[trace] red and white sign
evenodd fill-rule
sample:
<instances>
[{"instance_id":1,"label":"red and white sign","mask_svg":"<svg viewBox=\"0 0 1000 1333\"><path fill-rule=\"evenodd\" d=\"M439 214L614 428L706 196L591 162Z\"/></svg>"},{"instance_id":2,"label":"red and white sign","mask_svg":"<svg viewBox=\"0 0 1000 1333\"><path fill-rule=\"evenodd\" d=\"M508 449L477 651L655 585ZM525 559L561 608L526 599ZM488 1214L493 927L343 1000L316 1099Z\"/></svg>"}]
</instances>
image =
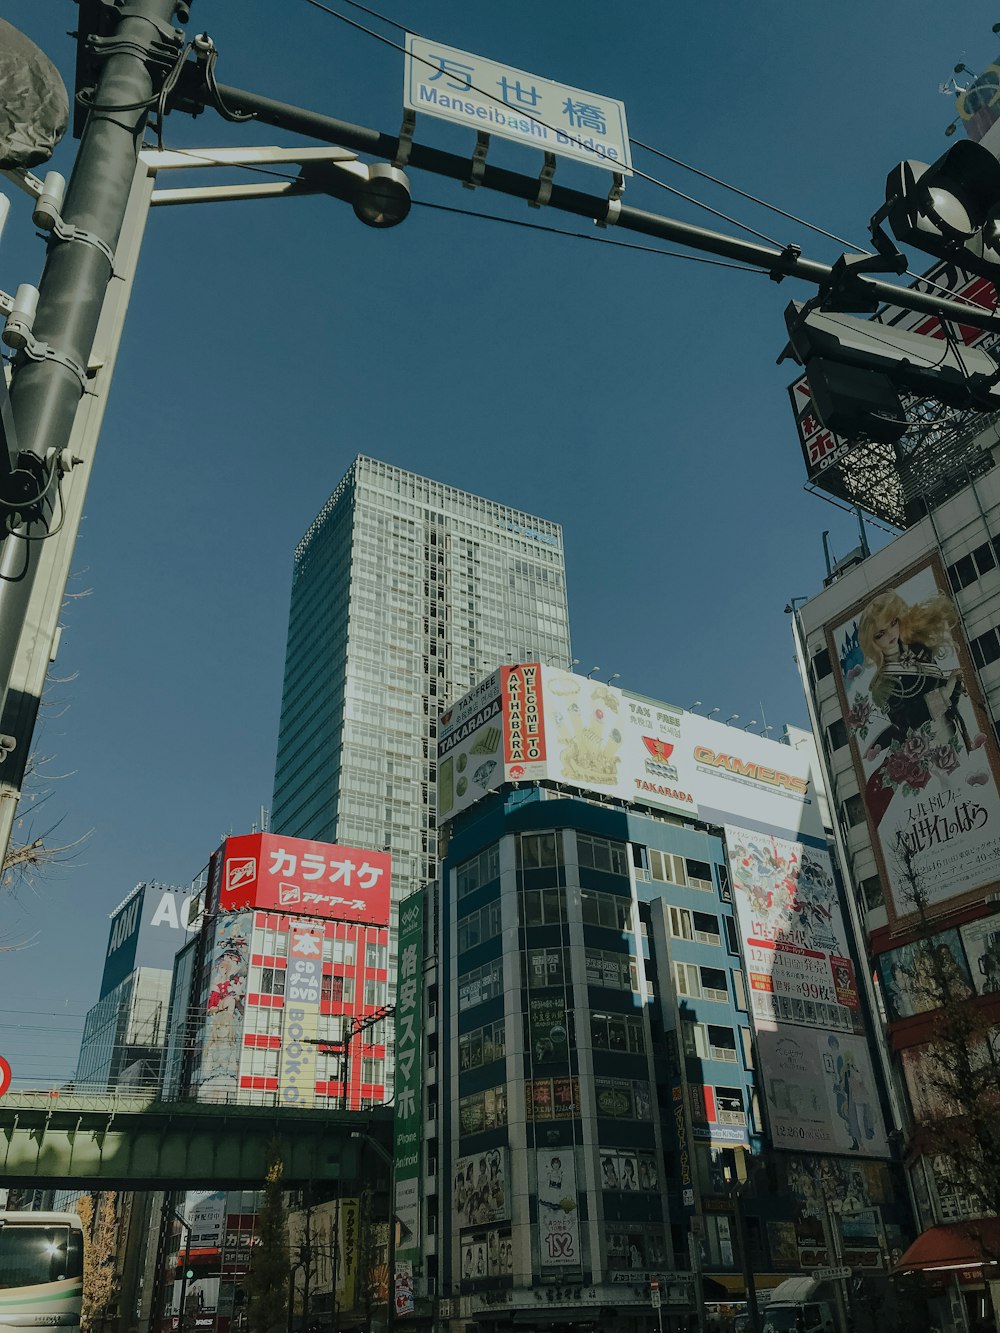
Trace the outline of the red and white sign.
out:
<instances>
[{"instance_id":1,"label":"red and white sign","mask_svg":"<svg viewBox=\"0 0 1000 1333\"><path fill-rule=\"evenodd\" d=\"M9 1062L4 1058L0 1056L0 1096L2 1096L9 1090L12 1079L12 1071Z\"/></svg>"},{"instance_id":2,"label":"red and white sign","mask_svg":"<svg viewBox=\"0 0 1000 1333\"><path fill-rule=\"evenodd\" d=\"M293 909L295 915L387 925L390 917L391 854L268 834L254 834L228 839L219 853L223 861L218 908L227 911L254 907L286 912Z\"/></svg>"}]
</instances>

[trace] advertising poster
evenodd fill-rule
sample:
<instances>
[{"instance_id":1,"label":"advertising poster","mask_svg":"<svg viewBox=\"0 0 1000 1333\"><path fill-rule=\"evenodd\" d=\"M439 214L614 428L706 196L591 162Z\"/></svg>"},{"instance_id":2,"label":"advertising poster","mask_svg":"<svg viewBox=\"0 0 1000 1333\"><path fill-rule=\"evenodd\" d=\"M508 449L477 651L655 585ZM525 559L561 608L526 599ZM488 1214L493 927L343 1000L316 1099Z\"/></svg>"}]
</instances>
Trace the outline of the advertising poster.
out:
<instances>
[{"instance_id":1,"label":"advertising poster","mask_svg":"<svg viewBox=\"0 0 1000 1333\"><path fill-rule=\"evenodd\" d=\"M888 1146L867 1046L864 1037L818 1031L803 1027L758 1025L757 1040L768 1105L772 1143L776 1148L882 1157L888 1156Z\"/></svg>"},{"instance_id":2,"label":"advertising poster","mask_svg":"<svg viewBox=\"0 0 1000 1333\"><path fill-rule=\"evenodd\" d=\"M506 1148L496 1148L457 1159L455 1171L453 1205L459 1228L468 1228L509 1219L509 1203L507 1189L507 1173Z\"/></svg>"},{"instance_id":3,"label":"advertising poster","mask_svg":"<svg viewBox=\"0 0 1000 1333\"><path fill-rule=\"evenodd\" d=\"M795 1224L791 1221L768 1221L766 1225L772 1264L777 1269L786 1269L799 1270L799 1247Z\"/></svg>"},{"instance_id":4,"label":"advertising poster","mask_svg":"<svg viewBox=\"0 0 1000 1333\"><path fill-rule=\"evenodd\" d=\"M536 1155L539 1249L542 1268L579 1267L581 1262L580 1232L575 1159L573 1147L567 1146L559 1151L537 1150Z\"/></svg>"},{"instance_id":5,"label":"advertising poster","mask_svg":"<svg viewBox=\"0 0 1000 1333\"><path fill-rule=\"evenodd\" d=\"M221 1245L226 1213L226 1192L189 1191L184 1195L183 1215L191 1229L188 1244L191 1251L206 1249L218 1249Z\"/></svg>"},{"instance_id":6,"label":"advertising poster","mask_svg":"<svg viewBox=\"0 0 1000 1333\"><path fill-rule=\"evenodd\" d=\"M977 994L985 994L1000 991L1000 914L969 923L961 927L960 932L971 977Z\"/></svg>"},{"instance_id":7,"label":"advertising poster","mask_svg":"<svg viewBox=\"0 0 1000 1333\"><path fill-rule=\"evenodd\" d=\"M498 670L441 715L438 728L438 816L442 819L450 817L471 805L488 791L498 787L505 779L503 759L501 674Z\"/></svg>"},{"instance_id":8,"label":"advertising poster","mask_svg":"<svg viewBox=\"0 0 1000 1333\"><path fill-rule=\"evenodd\" d=\"M254 907L300 916L352 921L385 926L390 921L391 855L383 851L374 851L262 833L227 839L221 850L222 871L218 891L218 909L223 912Z\"/></svg>"},{"instance_id":9,"label":"advertising poster","mask_svg":"<svg viewBox=\"0 0 1000 1333\"><path fill-rule=\"evenodd\" d=\"M899 576L897 580L860 604L843 620L826 630L869 829L883 883L890 887L886 899L891 923L916 915L919 906L930 913L979 896L996 883L1000 851L1000 812L995 747L989 725L968 691L978 689L956 609L938 560L934 559Z\"/></svg>"},{"instance_id":10,"label":"advertising poster","mask_svg":"<svg viewBox=\"0 0 1000 1333\"><path fill-rule=\"evenodd\" d=\"M237 1088L246 997L251 913L241 912L218 916L211 956L211 965L205 1024L205 1040L198 1083L200 1091L210 1088L222 1091Z\"/></svg>"},{"instance_id":11,"label":"advertising poster","mask_svg":"<svg viewBox=\"0 0 1000 1333\"><path fill-rule=\"evenodd\" d=\"M396 1010L396 1049L394 1133L394 1192L395 1212L400 1231L396 1249L397 1256L411 1258L420 1251L420 1149L422 1134L422 988L424 953L424 891L420 890L403 901L399 907L398 972Z\"/></svg>"},{"instance_id":12,"label":"advertising poster","mask_svg":"<svg viewBox=\"0 0 1000 1333\"><path fill-rule=\"evenodd\" d=\"M910 1017L939 1008L947 998L966 999L973 994L973 983L959 931L952 929L883 953L877 957L879 975L889 1017L894 1020Z\"/></svg>"},{"instance_id":13,"label":"advertising poster","mask_svg":"<svg viewBox=\"0 0 1000 1333\"><path fill-rule=\"evenodd\" d=\"M316 1042L321 1003L324 932L322 924L306 921L290 921L289 926L289 945L278 1088L278 1105L309 1107L315 1106L318 1049Z\"/></svg>"},{"instance_id":14,"label":"advertising poster","mask_svg":"<svg viewBox=\"0 0 1000 1333\"><path fill-rule=\"evenodd\" d=\"M504 718L504 759L509 776L515 780L543 773L546 756L546 746L542 697L541 666L536 663L501 668L502 693Z\"/></svg>"},{"instance_id":15,"label":"advertising poster","mask_svg":"<svg viewBox=\"0 0 1000 1333\"><path fill-rule=\"evenodd\" d=\"M553 1118L558 1119L571 1119L580 1117L580 1103L579 1080L575 1077L556 1078L552 1079L552 1096Z\"/></svg>"},{"instance_id":16,"label":"advertising poster","mask_svg":"<svg viewBox=\"0 0 1000 1333\"><path fill-rule=\"evenodd\" d=\"M339 1259L336 1290L337 1306L342 1310L353 1309L355 1302L360 1243L359 1201L356 1197L340 1200L340 1215L338 1231L338 1241Z\"/></svg>"},{"instance_id":17,"label":"advertising poster","mask_svg":"<svg viewBox=\"0 0 1000 1333\"><path fill-rule=\"evenodd\" d=\"M405 1260L401 1261L397 1258L395 1266L395 1287L394 1298L395 1312L397 1316L412 1314L415 1308L414 1301L413 1261Z\"/></svg>"},{"instance_id":18,"label":"advertising poster","mask_svg":"<svg viewBox=\"0 0 1000 1333\"><path fill-rule=\"evenodd\" d=\"M542 997L531 995L528 1000L528 1008L532 1055L535 1063L566 1059L568 1049L567 1015L564 1002L558 997Z\"/></svg>"},{"instance_id":19,"label":"advertising poster","mask_svg":"<svg viewBox=\"0 0 1000 1333\"><path fill-rule=\"evenodd\" d=\"M621 1149L602 1148L600 1152L601 1182L603 1189L625 1192L636 1192L640 1188L637 1156L635 1152Z\"/></svg>"},{"instance_id":20,"label":"advertising poster","mask_svg":"<svg viewBox=\"0 0 1000 1333\"><path fill-rule=\"evenodd\" d=\"M809 846L727 825L725 830L729 864L755 1020L792 1022L828 1029L850 1030L861 1023L857 981L847 948L846 935L829 853Z\"/></svg>"}]
</instances>

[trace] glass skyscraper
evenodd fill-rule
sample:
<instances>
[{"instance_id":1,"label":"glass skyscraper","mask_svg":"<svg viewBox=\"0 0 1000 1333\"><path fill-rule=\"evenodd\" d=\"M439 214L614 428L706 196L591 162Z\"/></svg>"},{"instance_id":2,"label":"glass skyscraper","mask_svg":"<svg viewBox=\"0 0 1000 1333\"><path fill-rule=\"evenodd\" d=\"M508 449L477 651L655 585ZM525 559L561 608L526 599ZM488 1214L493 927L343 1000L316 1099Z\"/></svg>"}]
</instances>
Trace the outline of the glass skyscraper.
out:
<instances>
[{"instance_id":1,"label":"glass skyscraper","mask_svg":"<svg viewBox=\"0 0 1000 1333\"><path fill-rule=\"evenodd\" d=\"M435 805L437 719L441 711L501 663L533 660L568 666L570 643L562 535L560 525L359 455L296 547L272 816L274 833L392 851L394 904L435 875L437 843Z\"/></svg>"}]
</instances>

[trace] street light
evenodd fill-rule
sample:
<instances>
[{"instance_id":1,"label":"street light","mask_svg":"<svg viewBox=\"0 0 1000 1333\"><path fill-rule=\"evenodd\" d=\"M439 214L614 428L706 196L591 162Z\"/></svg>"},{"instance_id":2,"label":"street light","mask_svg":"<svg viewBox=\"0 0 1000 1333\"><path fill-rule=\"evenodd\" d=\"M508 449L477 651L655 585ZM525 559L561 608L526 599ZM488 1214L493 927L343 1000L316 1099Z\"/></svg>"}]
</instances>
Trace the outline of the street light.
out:
<instances>
[{"instance_id":1,"label":"street light","mask_svg":"<svg viewBox=\"0 0 1000 1333\"><path fill-rule=\"evenodd\" d=\"M590 669L590 670L587 674L587 679L592 679L594 674L602 668L596 665Z\"/></svg>"},{"instance_id":2,"label":"street light","mask_svg":"<svg viewBox=\"0 0 1000 1333\"><path fill-rule=\"evenodd\" d=\"M411 199L408 179L402 170L388 163L374 163L368 167L368 179L360 185L352 201L353 210L358 218L367 225L381 229L392 227L403 221L410 211Z\"/></svg>"}]
</instances>

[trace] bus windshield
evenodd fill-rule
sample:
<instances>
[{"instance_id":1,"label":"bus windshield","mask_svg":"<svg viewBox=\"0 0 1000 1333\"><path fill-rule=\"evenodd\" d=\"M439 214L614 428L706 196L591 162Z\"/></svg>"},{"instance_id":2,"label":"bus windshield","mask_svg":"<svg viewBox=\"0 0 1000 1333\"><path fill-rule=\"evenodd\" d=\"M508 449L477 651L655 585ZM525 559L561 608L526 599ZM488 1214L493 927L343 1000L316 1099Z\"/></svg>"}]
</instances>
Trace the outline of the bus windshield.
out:
<instances>
[{"instance_id":1,"label":"bus windshield","mask_svg":"<svg viewBox=\"0 0 1000 1333\"><path fill-rule=\"evenodd\" d=\"M22 1287L53 1282L82 1276L82 1250L79 1233L72 1232L68 1226L28 1224L0 1225L0 1289Z\"/></svg>"}]
</instances>

